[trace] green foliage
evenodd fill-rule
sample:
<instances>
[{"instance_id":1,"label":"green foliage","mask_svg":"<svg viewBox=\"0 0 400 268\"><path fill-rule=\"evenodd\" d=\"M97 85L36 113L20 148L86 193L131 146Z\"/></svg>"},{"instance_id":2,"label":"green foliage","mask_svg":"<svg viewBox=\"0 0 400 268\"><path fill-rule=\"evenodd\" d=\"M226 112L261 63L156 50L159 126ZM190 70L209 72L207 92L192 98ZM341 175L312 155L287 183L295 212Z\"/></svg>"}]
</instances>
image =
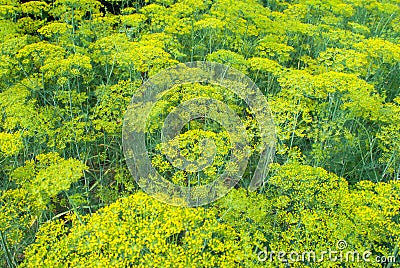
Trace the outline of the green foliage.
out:
<instances>
[{"instance_id":1,"label":"green foliage","mask_svg":"<svg viewBox=\"0 0 400 268\"><path fill-rule=\"evenodd\" d=\"M0 266L38 266L81 265L204 266L285 267L281 262L257 262L257 252L265 247L271 250L325 250L341 239L347 240L349 249L370 250L374 256L399 254L400 103L400 5L398 0L379 1L373 0L284 1L278 0L185 0L105 1L85 0L27 1L0 0L0 234ZM161 139L162 119L182 102L197 97L211 97L229 105L239 116L249 137L251 157L243 179L228 196L207 208L195 209L174 208L159 203L141 193L127 169L120 142L123 116L132 96L147 78L177 63L195 60L215 61L236 68L250 77L266 96L273 113L278 138L277 153L272 170L257 194L244 191L258 160L258 126L244 101L225 89L205 83L175 87L161 97L146 124L146 145L154 167L170 181L183 186L192 186L213 181L226 169L230 151L228 133L218 122L201 118L190 121L169 145L180 148L184 156L193 161L201 161L201 153L210 149L201 142L206 137L216 143L216 160L202 171L184 171L168 162L174 156ZM330 267L336 264L328 263L292 263L290 267ZM396 267L394 263L383 263L382 267ZM369 263L365 267L378 267L377 263ZM357 264L339 263L347 268Z\"/></svg>"},{"instance_id":2,"label":"green foliage","mask_svg":"<svg viewBox=\"0 0 400 268\"><path fill-rule=\"evenodd\" d=\"M338 250L337 245L338 240L345 240L348 244L345 252L350 250L362 252L368 250L372 252L372 256L390 256L394 254L399 245L399 186L399 182L380 183L376 184L368 181L363 181L352 187L343 179L320 168L314 168L296 163L282 165L274 164L272 168L272 175L262 194L247 193L242 190L232 192L218 202L222 222L232 224L240 233L239 237L250 237L248 246L255 248L256 253L265 248L270 252L282 250L288 253L294 251L299 253L312 251L316 253L317 259L321 258L321 252L331 249ZM332 262L306 262L292 263L300 267L332 267ZM274 267L285 267L278 259L274 262L266 261L263 265ZM343 261L336 264L348 267L359 267L360 263L354 263ZM379 263L363 263L364 267L382 267Z\"/></svg>"},{"instance_id":3,"label":"green foliage","mask_svg":"<svg viewBox=\"0 0 400 268\"><path fill-rule=\"evenodd\" d=\"M126 198L121 199L90 217L83 217L81 222L74 216L69 216L72 226L68 231L61 221L57 221L46 223L38 234L38 243L31 246L27 253L27 261L21 266L32 267L39 265L52 266L60 264L75 266L88 265L121 267L132 266L144 267L161 265L168 267L203 266L231 266L240 262L243 256L234 228L226 224L218 222L215 212L211 210L182 208L174 207L160 203L147 195L139 192Z\"/></svg>"},{"instance_id":4,"label":"green foliage","mask_svg":"<svg viewBox=\"0 0 400 268\"><path fill-rule=\"evenodd\" d=\"M145 267L152 266L183 267L188 266L207 267L211 266L226 267L238 266L249 267L285 267L277 261L264 263L257 260L257 253L265 248L289 252L315 251L318 257L324 251L329 249L336 250L336 242L344 238L347 242L348 250L371 251L373 257L383 255L388 256L392 254L399 242L398 237L400 228L399 215L400 202L399 195L399 183L395 182L375 184L367 181L360 182L354 188L350 188L345 180L322 169L293 163L281 166L277 164L273 167L273 174L262 195L242 189L234 190L210 208L180 208L163 204L140 192L119 200L115 203L80 221L73 215L67 217L66 222L54 221L46 223L38 233L36 242L28 248L25 263L21 266L34 267L38 265L53 266L59 263L72 266L83 265L112 266L116 267L135 266ZM331 267L329 263L298 263L300 267ZM354 267L351 263L342 262L345 266Z\"/></svg>"},{"instance_id":5,"label":"green foliage","mask_svg":"<svg viewBox=\"0 0 400 268\"><path fill-rule=\"evenodd\" d=\"M14 170L10 175L10 180L17 185L15 188L1 191L0 202L0 231L2 238L2 244L3 252L7 254L21 254L23 249L21 246L31 239L31 236L41 223L47 220L50 215L57 211L56 204L51 202L56 198L59 193L67 191L73 183L77 182L83 175L83 171L88 168L79 161L74 159L65 160L56 153L39 154L34 160L26 161L25 165ZM8 255L6 258L9 265L14 260Z\"/></svg>"}]
</instances>

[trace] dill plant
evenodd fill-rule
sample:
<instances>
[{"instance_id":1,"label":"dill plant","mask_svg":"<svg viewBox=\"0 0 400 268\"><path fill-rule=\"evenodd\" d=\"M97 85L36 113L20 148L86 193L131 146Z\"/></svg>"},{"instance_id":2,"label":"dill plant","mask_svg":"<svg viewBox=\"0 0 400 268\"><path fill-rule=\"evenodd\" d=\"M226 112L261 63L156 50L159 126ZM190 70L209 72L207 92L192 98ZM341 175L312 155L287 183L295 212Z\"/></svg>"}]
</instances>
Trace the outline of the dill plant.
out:
<instances>
[{"instance_id":1,"label":"dill plant","mask_svg":"<svg viewBox=\"0 0 400 268\"><path fill-rule=\"evenodd\" d=\"M275 267L283 263L258 263L255 252L264 248L287 250L324 250L335 245L338 239L345 239L350 249L371 250L374 255L399 255L399 216L400 140L399 60L400 10L398 1L323 1L233 0L203 1L191 0L107 1L85 0L33 1L23 3L12 0L0 2L0 220L0 266L51 266L53 261L72 264L125 265L129 263L158 266L195 264L206 267L214 266ZM278 136L276 162L263 188L253 193L245 191L246 180L219 202L201 209L172 208L159 203L141 193L126 167L121 146L122 117L132 95L148 77L169 66L195 60L215 61L238 69L255 81L267 98L274 113ZM174 89L160 105L155 118L151 121L147 145L155 165L172 181L188 185L189 174L169 168L159 144L157 116L169 112L167 105L175 105L183 98L209 94L232 105L242 117L253 143L253 154L246 177L257 162L256 126L244 106L234 95L226 97L223 90L196 84L185 92ZM185 126L182 138L189 156L196 156L200 138L211 137L220 145L218 161L202 174L204 181L212 180L225 163L227 152L222 126L213 121L197 120ZM396 267L394 263L365 264L371 266ZM295 263L300 267L318 267L311 263ZM157 229L155 233L149 233L149 227ZM330 262L317 265L329 267Z\"/></svg>"}]
</instances>

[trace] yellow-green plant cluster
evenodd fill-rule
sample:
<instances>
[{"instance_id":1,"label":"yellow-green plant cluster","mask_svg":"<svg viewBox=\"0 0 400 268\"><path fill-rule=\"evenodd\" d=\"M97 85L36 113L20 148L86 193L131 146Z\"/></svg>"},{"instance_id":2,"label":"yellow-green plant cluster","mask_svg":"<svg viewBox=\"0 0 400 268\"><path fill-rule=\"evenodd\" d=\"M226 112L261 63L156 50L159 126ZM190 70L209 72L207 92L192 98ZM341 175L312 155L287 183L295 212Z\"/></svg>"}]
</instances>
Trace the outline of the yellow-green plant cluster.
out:
<instances>
[{"instance_id":1,"label":"yellow-green plant cluster","mask_svg":"<svg viewBox=\"0 0 400 268\"><path fill-rule=\"evenodd\" d=\"M74 215L70 215L63 221L52 221L44 224L37 235L37 242L29 246L23 267L33 267L42 266L51 267L61 264L72 266L128 267L239 267L286 267L277 260L263 262L258 259L258 252L266 249L275 251L300 252L315 251L317 258L309 267L332 267L332 263L320 261L322 252L330 249L338 251L336 241L345 240L348 244L347 251L372 251L371 260L377 256L393 256L395 247L399 243L400 223L394 219L399 217L400 195L400 183L394 182L377 184L365 181L357 184L352 190L345 180L320 168L315 168L297 163L282 166L275 164L272 168L273 175L270 180L270 187L262 195L242 189L233 190L225 197L209 208L185 208L166 205L141 192L121 199L91 216L85 216L79 219ZM356 261L347 263L343 260L336 263L348 267L359 267ZM381 267L380 263L370 263L368 267ZM294 267L304 267L304 264L294 262Z\"/></svg>"},{"instance_id":2,"label":"yellow-green plant cluster","mask_svg":"<svg viewBox=\"0 0 400 268\"><path fill-rule=\"evenodd\" d=\"M319 252L336 247L337 240L345 240L350 250L371 251L373 256L394 255L399 261L400 94L400 2L396 0L294 0L144 0L82 0L30 1L0 0L0 248L0 266L61 266L68 265L206 267L336 267L396 267L397 263L317 263L299 262L284 264L274 261L261 262L256 258L259 250L294 251L314 250ZM192 186L212 182L226 169L236 167L227 165L231 151L228 132L216 121L200 118L187 123L170 145L178 147L187 159L202 162L203 139L212 139L217 147L214 162L202 171L180 170L167 159L175 157L160 137L164 118L179 104L192 98L213 98L226 104L239 115L249 139L251 156L242 181L223 199L204 208L178 208L160 204L142 193L126 167L121 136L124 112L132 96L144 81L161 70L178 63L204 60L223 63L241 71L254 81L268 100L276 124L277 142L275 162L259 191L250 193L245 190L257 165L259 149L258 124L244 101L228 90L218 86L202 83L174 87L162 96L145 124L147 147L154 167L168 180L182 186Z\"/></svg>"}]
</instances>

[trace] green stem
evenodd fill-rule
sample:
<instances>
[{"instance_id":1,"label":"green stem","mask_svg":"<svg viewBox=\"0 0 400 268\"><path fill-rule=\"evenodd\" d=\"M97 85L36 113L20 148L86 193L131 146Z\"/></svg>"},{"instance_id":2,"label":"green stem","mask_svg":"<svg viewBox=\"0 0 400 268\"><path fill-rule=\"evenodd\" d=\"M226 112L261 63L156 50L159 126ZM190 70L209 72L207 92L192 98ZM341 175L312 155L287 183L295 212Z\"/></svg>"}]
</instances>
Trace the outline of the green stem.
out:
<instances>
[{"instance_id":1,"label":"green stem","mask_svg":"<svg viewBox=\"0 0 400 268\"><path fill-rule=\"evenodd\" d=\"M2 245L3 251L5 252L7 263L9 267L17 267L17 266L13 258L12 257L7 245L7 242L4 234L1 230L0 233L0 234Z\"/></svg>"}]
</instances>

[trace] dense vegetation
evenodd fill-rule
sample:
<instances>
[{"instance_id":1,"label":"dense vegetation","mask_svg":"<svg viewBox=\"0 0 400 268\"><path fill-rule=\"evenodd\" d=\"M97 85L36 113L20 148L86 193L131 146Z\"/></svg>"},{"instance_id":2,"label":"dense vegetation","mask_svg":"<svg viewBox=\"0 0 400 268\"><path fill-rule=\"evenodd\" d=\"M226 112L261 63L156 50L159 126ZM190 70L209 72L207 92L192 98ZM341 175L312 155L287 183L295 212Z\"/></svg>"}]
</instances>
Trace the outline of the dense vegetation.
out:
<instances>
[{"instance_id":1,"label":"dense vegetation","mask_svg":"<svg viewBox=\"0 0 400 268\"><path fill-rule=\"evenodd\" d=\"M85 0L29 1L0 0L0 246L0 265L11 267L71 266L214 267L396 267L397 263L326 261L318 263L305 261L283 263L278 260L260 262L257 254L262 250L320 252L336 248L338 240L346 240L348 250L371 251L371 260L378 256L395 256L400 262L400 0L300 0L296 1L262 0L183 0L107 1ZM148 77L169 66L196 60L219 62L240 70L254 80L267 98L273 113L278 138L275 161L264 184L255 192L248 191L246 178L225 197L207 207L193 208L175 207L160 203L141 191L127 169L122 149L121 131L124 113L133 94ZM214 139L217 145L217 160L199 176L192 172L177 171L166 160L156 135L162 121L150 120L148 144L154 166L174 183L188 185L191 177L200 177L204 183L216 179L228 156L227 137L220 125L204 120L195 120L178 139L188 158L196 158L200 140L205 137ZM164 115L180 102L194 96L212 96L232 106L242 117L253 144L252 157L247 171L249 175L257 160L257 126L241 100L212 86L196 84L171 90L154 114Z\"/></svg>"}]
</instances>

